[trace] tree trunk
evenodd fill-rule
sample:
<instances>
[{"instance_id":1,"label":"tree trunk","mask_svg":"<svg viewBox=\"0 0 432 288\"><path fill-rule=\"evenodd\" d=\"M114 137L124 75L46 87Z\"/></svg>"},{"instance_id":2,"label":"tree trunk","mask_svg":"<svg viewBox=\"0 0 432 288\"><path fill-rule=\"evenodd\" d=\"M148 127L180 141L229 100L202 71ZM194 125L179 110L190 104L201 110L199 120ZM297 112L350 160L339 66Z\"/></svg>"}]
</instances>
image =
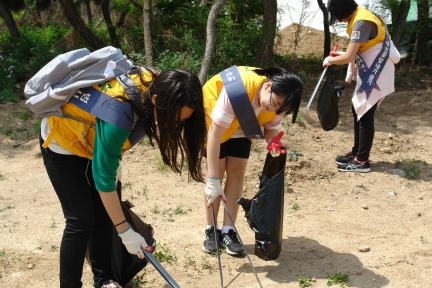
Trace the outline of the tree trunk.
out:
<instances>
[{"instance_id":1,"label":"tree trunk","mask_svg":"<svg viewBox=\"0 0 432 288\"><path fill-rule=\"evenodd\" d=\"M10 33L13 38L19 38L20 36L20 34L15 21L11 12L6 6L2 0L0 0L0 14L4 21Z\"/></svg>"},{"instance_id":2,"label":"tree trunk","mask_svg":"<svg viewBox=\"0 0 432 288\"><path fill-rule=\"evenodd\" d=\"M86 6L87 19L87 23L91 25L92 23L92 14L91 9L90 0L84 0L85 8Z\"/></svg>"},{"instance_id":3,"label":"tree trunk","mask_svg":"<svg viewBox=\"0 0 432 288\"><path fill-rule=\"evenodd\" d=\"M202 65L199 77L201 84L204 85L206 81L208 74L209 68L211 61L216 42L215 28L216 26L216 18L217 14L220 9L228 0L219 0L215 3L214 3L209 13L208 18L206 32L207 32L207 36L204 56L203 58Z\"/></svg>"},{"instance_id":4,"label":"tree trunk","mask_svg":"<svg viewBox=\"0 0 432 288\"><path fill-rule=\"evenodd\" d=\"M330 46L331 40L330 35L329 22L328 11L322 0L317 0L318 2L318 4L323 14L324 35L325 36L324 43L324 52L323 56L324 58L328 56L330 53Z\"/></svg>"},{"instance_id":5,"label":"tree trunk","mask_svg":"<svg viewBox=\"0 0 432 288\"><path fill-rule=\"evenodd\" d=\"M103 0L101 4L101 8L105 22L107 26L108 31L110 36L111 42L114 47L120 48L120 44L118 40L115 28L113 24L110 16L109 5L110 1L108 0Z\"/></svg>"},{"instance_id":6,"label":"tree trunk","mask_svg":"<svg viewBox=\"0 0 432 288\"><path fill-rule=\"evenodd\" d=\"M143 24L144 40L145 56L146 66L154 67L154 64L153 49L153 45L151 33L151 4L152 6L151 0L144 0L143 3Z\"/></svg>"},{"instance_id":7,"label":"tree trunk","mask_svg":"<svg viewBox=\"0 0 432 288\"><path fill-rule=\"evenodd\" d=\"M256 56L255 63L256 67L269 67L270 63L273 56L273 48L276 34L277 20L277 0L264 0L263 3L264 16L263 19L263 26L261 43Z\"/></svg>"},{"instance_id":8,"label":"tree trunk","mask_svg":"<svg viewBox=\"0 0 432 288\"><path fill-rule=\"evenodd\" d=\"M399 6L397 14L396 19L391 19L394 20L393 25L393 30L391 35L392 39L393 42L395 46L398 46L402 38L406 21L407 16L409 11L411 0L401 0Z\"/></svg>"},{"instance_id":9,"label":"tree trunk","mask_svg":"<svg viewBox=\"0 0 432 288\"><path fill-rule=\"evenodd\" d=\"M83 20L79 15L75 8L74 4L72 0L58 0L63 8L66 17L70 23L79 34L88 44L92 48L96 50L108 46L104 42L95 35L85 24Z\"/></svg>"},{"instance_id":10,"label":"tree trunk","mask_svg":"<svg viewBox=\"0 0 432 288\"><path fill-rule=\"evenodd\" d=\"M418 31L416 35L415 52L415 63L420 64L424 59L425 53L426 55L428 36L430 32L428 27L429 17L429 0L417 0L418 22L417 20L418 26Z\"/></svg>"}]
</instances>

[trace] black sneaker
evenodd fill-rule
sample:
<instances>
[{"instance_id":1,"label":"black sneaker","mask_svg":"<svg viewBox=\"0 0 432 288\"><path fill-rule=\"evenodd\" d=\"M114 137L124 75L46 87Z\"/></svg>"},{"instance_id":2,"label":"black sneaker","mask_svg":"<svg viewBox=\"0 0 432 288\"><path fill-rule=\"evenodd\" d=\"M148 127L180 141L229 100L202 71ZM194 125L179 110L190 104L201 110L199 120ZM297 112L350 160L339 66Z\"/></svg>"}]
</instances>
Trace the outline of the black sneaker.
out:
<instances>
[{"instance_id":1,"label":"black sneaker","mask_svg":"<svg viewBox=\"0 0 432 288\"><path fill-rule=\"evenodd\" d=\"M222 247L226 248L227 253L231 255L240 255L244 254L244 250L237 236L237 233L232 229L230 229L228 233L225 233L221 234L221 239L220 237Z\"/></svg>"},{"instance_id":2,"label":"black sneaker","mask_svg":"<svg viewBox=\"0 0 432 288\"><path fill-rule=\"evenodd\" d=\"M349 153L343 156L339 156L335 158L335 162L340 165L345 164L351 161L355 158L355 155L352 154L352 152L349 152Z\"/></svg>"},{"instance_id":3,"label":"black sneaker","mask_svg":"<svg viewBox=\"0 0 432 288\"><path fill-rule=\"evenodd\" d=\"M221 230L219 229L217 229L217 234L215 238L214 232L214 228L213 226L211 227L206 229L205 232L205 240L204 240L202 248L204 252L210 253L217 252L217 245L216 240L219 241Z\"/></svg>"},{"instance_id":4,"label":"black sneaker","mask_svg":"<svg viewBox=\"0 0 432 288\"><path fill-rule=\"evenodd\" d=\"M340 171L345 172L361 172L365 173L366 172L370 172L371 170L369 161L366 161L362 163L358 162L357 158L356 158L351 161L345 164L338 165L337 169Z\"/></svg>"}]
</instances>

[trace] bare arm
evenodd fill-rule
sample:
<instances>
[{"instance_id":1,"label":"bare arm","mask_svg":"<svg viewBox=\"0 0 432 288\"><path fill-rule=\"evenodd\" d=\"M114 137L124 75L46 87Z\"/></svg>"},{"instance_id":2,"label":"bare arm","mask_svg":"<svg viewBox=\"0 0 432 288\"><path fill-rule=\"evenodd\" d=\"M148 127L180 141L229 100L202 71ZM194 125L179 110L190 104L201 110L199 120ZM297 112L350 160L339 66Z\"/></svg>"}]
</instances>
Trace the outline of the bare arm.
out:
<instances>
[{"instance_id":1,"label":"bare arm","mask_svg":"<svg viewBox=\"0 0 432 288\"><path fill-rule=\"evenodd\" d=\"M99 192L99 194L102 200L104 206L110 218L114 225L119 223L125 220L125 217L121 208L120 201L116 192L117 191L112 191L114 192ZM116 225L117 232L121 232L125 231L128 227L128 223L125 222L117 226Z\"/></svg>"},{"instance_id":2,"label":"bare arm","mask_svg":"<svg viewBox=\"0 0 432 288\"><path fill-rule=\"evenodd\" d=\"M330 59L330 63L333 64L337 64L339 65L351 63L353 61L361 43L358 43L350 42L345 53L338 56L331 57Z\"/></svg>"},{"instance_id":3,"label":"bare arm","mask_svg":"<svg viewBox=\"0 0 432 288\"><path fill-rule=\"evenodd\" d=\"M208 166L207 177L210 178L220 178L219 171L219 165L220 143L220 139L223 134L227 129L220 126L213 122L212 123L208 132L207 139L207 162Z\"/></svg>"}]
</instances>

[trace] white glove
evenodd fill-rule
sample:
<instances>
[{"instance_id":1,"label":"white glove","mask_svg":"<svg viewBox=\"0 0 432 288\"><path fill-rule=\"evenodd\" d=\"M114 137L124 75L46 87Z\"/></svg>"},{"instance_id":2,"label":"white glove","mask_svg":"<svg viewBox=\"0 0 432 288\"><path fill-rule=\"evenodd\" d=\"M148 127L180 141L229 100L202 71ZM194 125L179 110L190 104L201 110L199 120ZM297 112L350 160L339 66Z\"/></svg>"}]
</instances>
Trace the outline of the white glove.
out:
<instances>
[{"instance_id":1,"label":"white glove","mask_svg":"<svg viewBox=\"0 0 432 288\"><path fill-rule=\"evenodd\" d=\"M144 259L144 254L142 250L143 248L147 251L152 252L152 247L148 245L143 237L132 229L129 224L129 228L125 231L118 234L127 250L130 254L137 255L140 259Z\"/></svg>"},{"instance_id":2,"label":"white glove","mask_svg":"<svg viewBox=\"0 0 432 288\"><path fill-rule=\"evenodd\" d=\"M323 68L327 68L328 66L332 65L329 61L329 60L331 57L332 56L328 56L324 59L323 64Z\"/></svg>"},{"instance_id":3,"label":"white glove","mask_svg":"<svg viewBox=\"0 0 432 288\"><path fill-rule=\"evenodd\" d=\"M122 167L121 162L120 160L119 165L116 172L116 184L117 182L122 180Z\"/></svg>"},{"instance_id":4,"label":"white glove","mask_svg":"<svg viewBox=\"0 0 432 288\"><path fill-rule=\"evenodd\" d=\"M211 205L216 198L218 196L222 197L223 201L227 202L226 201L226 200L222 186L221 186L219 178L209 178L206 184L205 191L206 198L207 200L207 209Z\"/></svg>"}]
</instances>

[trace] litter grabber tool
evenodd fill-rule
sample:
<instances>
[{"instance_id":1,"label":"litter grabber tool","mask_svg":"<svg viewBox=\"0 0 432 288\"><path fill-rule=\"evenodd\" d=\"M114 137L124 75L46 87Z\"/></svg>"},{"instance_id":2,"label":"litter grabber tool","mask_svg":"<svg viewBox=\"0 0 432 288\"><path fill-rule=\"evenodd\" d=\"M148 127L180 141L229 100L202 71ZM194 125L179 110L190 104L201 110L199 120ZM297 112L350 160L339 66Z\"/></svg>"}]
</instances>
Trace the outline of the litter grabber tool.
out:
<instances>
[{"instance_id":1,"label":"litter grabber tool","mask_svg":"<svg viewBox=\"0 0 432 288\"><path fill-rule=\"evenodd\" d=\"M224 201L221 201L226 212L234 229L237 234L237 236L241 245L250 264L255 276L260 287L263 288L263 287L258 277L254 266L251 260L247 251L244 246L240 236L232 218Z\"/></svg>"},{"instance_id":2,"label":"litter grabber tool","mask_svg":"<svg viewBox=\"0 0 432 288\"><path fill-rule=\"evenodd\" d=\"M180 288L180 287L157 260L152 254L144 249L142 249L143 252L148 261L149 261L160 274L169 285L173 288Z\"/></svg>"},{"instance_id":3,"label":"litter grabber tool","mask_svg":"<svg viewBox=\"0 0 432 288\"><path fill-rule=\"evenodd\" d=\"M317 91L328 68L328 65L323 71L313 92L309 100L305 109L308 110L314 98ZM330 56L334 55L333 53L338 49L339 45L340 44L335 44L334 48L333 49L330 53Z\"/></svg>"},{"instance_id":4,"label":"litter grabber tool","mask_svg":"<svg viewBox=\"0 0 432 288\"><path fill-rule=\"evenodd\" d=\"M216 243L217 253L219 268L220 273L220 277L221 287L223 288L223 278L221 262L220 258L220 254L219 239L217 239L217 230L216 225L214 208L214 204L212 202L211 206L212 212L213 226ZM221 199L221 202L223 202L223 199Z\"/></svg>"}]
</instances>

